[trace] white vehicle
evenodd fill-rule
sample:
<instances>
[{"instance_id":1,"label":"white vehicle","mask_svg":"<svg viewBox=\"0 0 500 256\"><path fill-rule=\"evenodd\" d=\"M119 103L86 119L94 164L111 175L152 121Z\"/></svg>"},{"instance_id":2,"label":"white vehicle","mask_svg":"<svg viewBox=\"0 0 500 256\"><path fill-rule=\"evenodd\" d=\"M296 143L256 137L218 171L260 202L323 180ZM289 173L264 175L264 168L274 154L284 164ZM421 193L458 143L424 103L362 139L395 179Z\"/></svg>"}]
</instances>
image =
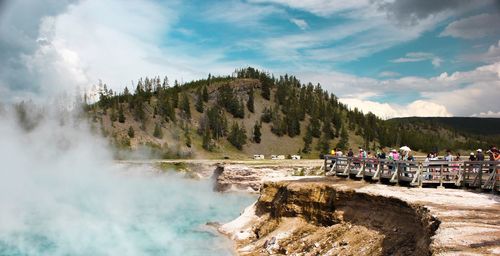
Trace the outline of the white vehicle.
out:
<instances>
[{"instance_id":1,"label":"white vehicle","mask_svg":"<svg viewBox=\"0 0 500 256\"><path fill-rule=\"evenodd\" d=\"M274 160L284 160L285 158L285 156L283 155L271 155L271 159Z\"/></svg>"},{"instance_id":2,"label":"white vehicle","mask_svg":"<svg viewBox=\"0 0 500 256\"><path fill-rule=\"evenodd\" d=\"M293 160L300 160L301 158L301 156L299 155L292 155L291 158Z\"/></svg>"},{"instance_id":3,"label":"white vehicle","mask_svg":"<svg viewBox=\"0 0 500 256\"><path fill-rule=\"evenodd\" d=\"M265 159L264 155L258 154L257 154L253 156L253 159L256 160L264 160Z\"/></svg>"}]
</instances>

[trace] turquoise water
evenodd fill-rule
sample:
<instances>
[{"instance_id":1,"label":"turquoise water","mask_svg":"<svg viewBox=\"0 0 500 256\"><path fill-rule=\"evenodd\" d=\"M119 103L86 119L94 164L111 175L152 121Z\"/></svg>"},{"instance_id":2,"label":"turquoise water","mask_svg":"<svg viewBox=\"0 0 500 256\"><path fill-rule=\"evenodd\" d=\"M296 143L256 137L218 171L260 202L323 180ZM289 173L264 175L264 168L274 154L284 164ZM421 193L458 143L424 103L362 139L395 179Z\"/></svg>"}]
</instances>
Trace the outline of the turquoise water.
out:
<instances>
[{"instance_id":1,"label":"turquoise water","mask_svg":"<svg viewBox=\"0 0 500 256\"><path fill-rule=\"evenodd\" d=\"M230 242L205 226L208 221L226 222L235 218L249 205L256 200L255 196L234 193L224 194L213 192L211 180L199 181L186 179L174 174L161 175L136 172L101 174L97 172L92 175L50 175L36 176L25 184L26 189L12 189L8 200L0 201L5 204L0 215L0 254L16 256L25 255L232 255Z\"/></svg>"}]
</instances>

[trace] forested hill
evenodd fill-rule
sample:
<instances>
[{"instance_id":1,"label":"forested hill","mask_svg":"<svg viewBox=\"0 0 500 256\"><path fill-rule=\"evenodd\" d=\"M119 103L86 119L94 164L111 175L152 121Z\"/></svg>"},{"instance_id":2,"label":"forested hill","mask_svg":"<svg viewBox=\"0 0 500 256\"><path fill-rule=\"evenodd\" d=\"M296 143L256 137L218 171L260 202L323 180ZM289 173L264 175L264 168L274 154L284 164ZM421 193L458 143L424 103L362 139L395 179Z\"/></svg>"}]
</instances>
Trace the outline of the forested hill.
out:
<instances>
[{"instance_id":1,"label":"forested hill","mask_svg":"<svg viewBox=\"0 0 500 256\"><path fill-rule=\"evenodd\" d=\"M419 124L423 126L432 127L444 127L451 130L459 133L468 134L491 136L500 135L500 118L488 118L466 117L410 117L406 118L394 118L389 121L389 123L394 124L408 123Z\"/></svg>"},{"instance_id":2,"label":"forested hill","mask_svg":"<svg viewBox=\"0 0 500 256\"><path fill-rule=\"evenodd\" d=\"M85 103L86 112L95 129L108 137L121 152L153 152L155 157L171 158L178 157L217 158L222 157L241 158L256 154L301 154L307 157L316 157L334 147L345 149L361 147L374 150L380 146L395 147L405 144L419 151L441 150L446 148L468 150L498 143L498 136L482 136L486 134L466 131L462 132L445 122L421 121L426 119L415 118L382 120L371 113L364 114L339 102L336 96L322 89L319 84L303 83L291 75L276 76L251 68L236 70L232 76L211 77L183 84L160 77L139 79L135 88L127 88L122 92L114 92L103 85L99 86L99 101L92 104Z\"/></svg>"}]
</instances>

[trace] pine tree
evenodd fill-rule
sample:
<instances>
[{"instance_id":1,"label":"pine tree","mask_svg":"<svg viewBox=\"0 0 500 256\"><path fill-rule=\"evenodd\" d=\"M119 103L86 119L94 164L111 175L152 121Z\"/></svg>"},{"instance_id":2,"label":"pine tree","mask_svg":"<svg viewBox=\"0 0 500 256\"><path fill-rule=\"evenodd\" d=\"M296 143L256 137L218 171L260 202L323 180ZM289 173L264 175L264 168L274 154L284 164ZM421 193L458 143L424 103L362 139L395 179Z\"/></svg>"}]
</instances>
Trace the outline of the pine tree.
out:
<instances>
[{"instance_id":1,"label":"pine tree","mask_svg":"<svg viewBox=\"0 0 500 256\"><path fill-rule=\"evenodd\" d=\"M319 119L312 117L311 118L310 124L312 135L313 137L318 138L321 136L320 124Z\"/></svg>"},{"instance_id":2,"label":"pine tree","mask_svg":"<svg viewBox=\"0 0 500 256\"><path fill-rule=\"evenodd\" d=\"M341 150L346 150L348 146L348 142L349 138L347 131L344 126L341 130L340 137L340 139L336 146L338 148L343 149Z\"/></svg>"},{"instance_id":3,"label":"pine tree","mask_svg":"<svg viewBox=\"0 0 500 256\"><path fill-rule=\"evenodd\" d=\"M320 152L320 153L324 154L328 154L330 149L330 140L327 134L325 133L323 133L323 134L320 138L318 142L317 148Z\"/></svg>"},{"instance_id":4,"label":"pine tree","mask_svg":"<svg viewBox=\"0 0 500 256\"><path fill-rule=\"evenodd\" d=\"M199 89L198 87L197 94L197 100L195 106L196 110L200 113L203 113L204 109L203 97L201 91L200 87Z\"/></svg>"},{"instance_id":5,"label":"pine tree","mask_svg":"<svg viewBox=\"0 0 500 256\"><path fill-rule=\"evenodd\" d=\"M118 122L123 123L121 124L125 123L125 115L123 113L123 107L120 105L118 108Z\"/></svg>"},{"instance_id":6,"label":"pine tree","mask_svg":"<svg viewBox=\"0 0 500 256\"><path fill-rule=\"evenodd\" d=\"M246 144L246 138L247 140L246 132L242 124L241 129L238 123L234 122L231 128L231 130L227 138L230 143L237 148L237 149L242 150L243 145Z\"/></svg>"},{"instance_id":7,"label":"pine tree","mask_svg":"<svg viewBox=\"0 0 500 256\"><path fill-rule=\"evenodd\" d=\"M254 126L253 135L253 141L258 144L261 142L261 135L262 135L260 130L261 128L261 124L257 121L256 121Z\"/></svg>"},{"instance_id":8,"label":"pine tree","mask_svg":"<svg viewBox=\"0 0 500 256\"><path fill-rule=\"evenodd\" d=\"M130 126L128 130L128 135L130 138L134 138L135 136L135 132L132 126Z\"/></svg>"},{"instance_id":9,"label":"pine tree","mask_svg":"<svg viewBox=\"0 0 500 256\"><path fill-rule=\"evenodd\" d=\"M181 109L185 118L186 119L190 119L191 117L190 104L189 99L186 93L184 93L182 94L181 105Z\"/></svg>"},{"instance_id":10,"label":"pine tree","mask_svg":"<svg viewBox=\"0 0 500 256\"><path fill-rule=\"evenodd\" d=\"M186 126L186 128L184 130L185 143L187 147L191 148L191 144L192 142L190 133L190 129Z\"/></svg>"},{"instance_id":11,"label":"pine tree","mask_svg":"<svg viewBox=\"0 0 500 256\"><path fill-rule=\"evenodd\" d=\"M311 146L313 139L311 127L309 126L306 132L306 134L303 139L304 143L304 147L302 151L303 153L307 153L311 152Z\"/></svg>"},{"instance_id":12,"label":"pine tree","mask_svg":"<svg viewBox=\"0 0 500 256\"><path fill-rule=\"evenodd\" d=\"M156 123L153 134L154 137L162 139L161 138L163 137L163 133L161 127L159 123Z\"/></svg>"},{"instance_id":13,"label":"pine tree","mask_svg":"<svg viewBox=\"0 0 500 256\"><path fill-rule=\"evenodd\" d=\"M254 113L254 91L252 86L251 88L248 94L249 94L249 98L247 102L247 106L248 110L252 113Z\"/></svg>"},{"instance_id":14,"label":"pine tree","mask_svg":"<svg viewBox=\"0 0 500 256\"><path fill-rule=\"evenodd\" d=\"M262 95L264 99L269 100L270 100L271 93L272 79L271 79L265 74L261 74L260 81L261 81L261 85Z\"/></svg>"},{"instance_id":15,"label":"pine tree","mask_svg":"<svg viewBox=\"0 0 500 256\"><path fill-rule=\"evenodd\" d=\"M266 107L265 107L261 116L261 121L265 123L270 123L272 120L272 110Z\"/></svg>"},{"instance_id":16,"label":"pine tree","mask_svg":"<svg viewBox=\"0 0 500 256\"><path fill-rule=\"evenodd\" d=\"M205 86L204 85L202 94L203 100L204 102L208 102L209 98L208 89L207 91L207 86Z\"/></svg>"},{"instance_id":17,"label":"pine tree","mask_svg":"<svg viewBox=\"0 0 500 256\"><path fill-rule=\"evenodd\" d=\"M202 146L205 150L210 151L214 150L211 142L212 137L210 131L210 129L208 127L204 129L204 131L202 141Z\"/></svg>"}]
</instances>

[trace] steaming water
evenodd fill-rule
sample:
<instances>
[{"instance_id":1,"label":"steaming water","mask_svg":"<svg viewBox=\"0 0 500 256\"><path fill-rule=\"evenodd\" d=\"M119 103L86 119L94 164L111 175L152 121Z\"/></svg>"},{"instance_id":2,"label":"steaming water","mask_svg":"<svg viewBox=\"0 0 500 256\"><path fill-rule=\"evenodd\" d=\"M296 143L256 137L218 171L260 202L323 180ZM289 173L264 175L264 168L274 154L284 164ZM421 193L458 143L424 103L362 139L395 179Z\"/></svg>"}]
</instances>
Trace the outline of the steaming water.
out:
<instances>
[{"instance_id":1,"label":"steaming water","mask_svg":"<svg viewBox=\"0 0 500 256\"><path fill-rule=\"evenodd\" d=\"M29 129L22 128L11 114L0 111L0 256L35 255L52 255L56 256L77 255L231 255L231 245L222 237L208 230L204 224L208 221L226 222L238 216L244 207L250 204L256 198L246 195L213 193L210 181L197 181L185 179L174 174L160 174L153 172L146 166L127 167L113 163L106 140L91 134L85 122L69 119L62 119L60 115L48 115Z\"/></svg>"},{"instance_id":2,"label":"steaming water","mask_svg":"<svg viewBox=\"0 0 500 256\"><path fill-rule=\"evenodd\" d=\"M59 181L39 180L38 187L41 182L45 191L39 191L42 195L35 196L37 201L28 200L18 207L23 210L14 213L20 216L11 216L12 223L3 223L0 234L0 255L231 255L231 244L224 238L214 232L210 232L204 224L208 221L226 222L237 217L243 208L256 199L252 196L239 194L223 194L212 192L210 181L197 181L189 180L173 175L145 175L141 172L128 172L114 178L113 185L102 183L99 177L96 182L86 179L81 184L73 183L72 188L56 183ZM50 189L50 185L57 186Z\"/></svg>"}]
</instances>

